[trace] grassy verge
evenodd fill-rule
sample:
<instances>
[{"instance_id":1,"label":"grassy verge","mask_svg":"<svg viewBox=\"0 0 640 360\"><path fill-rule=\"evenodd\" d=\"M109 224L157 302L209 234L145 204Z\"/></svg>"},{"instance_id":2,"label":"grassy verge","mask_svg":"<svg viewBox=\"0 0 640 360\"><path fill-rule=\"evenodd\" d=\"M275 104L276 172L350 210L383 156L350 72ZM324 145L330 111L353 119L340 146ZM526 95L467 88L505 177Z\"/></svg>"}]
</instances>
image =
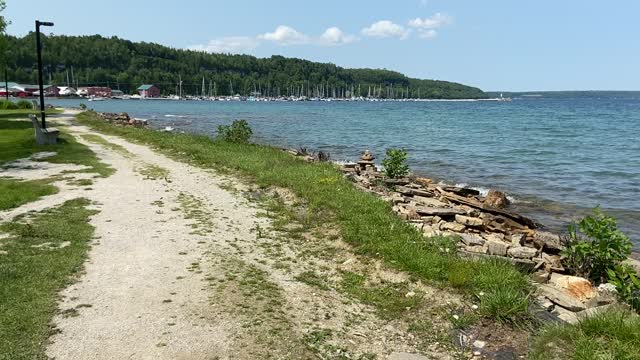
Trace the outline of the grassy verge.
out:
<instances>
[{"instance_id":1,"label":"grassy verge","mask_svg":"<svg viewBox=\"0 0 640 360\"><path fill-rule=\"evenodd\" d=\"M16 109L14 110L0 110L0 119L16 119L21 118L27 119L30 114L34 114L39 115L41 111L32 109ZM61 113L63 111L56 109L50 109L46 110L46 115L52 115Z\"/></svg>"},{"instance_id":2,"label":"grassy verge","mask_svg":"<svg viewBox=\"0 0 640 360\"><path fill-rule=\"evenodd\" d=\"M164 153L198 165L245 176L261 186L277 186L287 188L307 203L310 213L338 224L343 239L354 245L359 253L380 257L397 268L441 286L452 286L480 300L482 313L488 317L501 320L514 321L526 316L530 288L526 277L506 262L490 261L469 261L441 251L442 244L451 242L446 238L425 239L420 232L397 217L391 210L390 205L371 195L358 190L342 176L332 164L310 164L272 147L250 144L237 144L214 140L205 136L182 134L170 134L144 129L118 127L97 119L94 113L86 112L78 116L79 121L105 133L121 136L129 140L147 144Z\"/></svg>"},{"instance_id":3,"label":"grassy verge","mask_svg":"<svg viewBox=\"0 0 640 360\"><path fill-rule=\"evenodd\" d=\"M0 194L3 194L0 198L0 211L20 206L26 203L34 201L43 196L54 194L58 192L58 189L54 186L50 184L48 180L23 181L19 181L8 179L4 179L0 178Z\"/></svg>"},{"instance_id":4,"label":"grassy verge","mask_svg":"<svg viewBox=\"0 0 640 360\"><path fill-rule=\"evenodd\" d=\"M71 276L81 269L94 228L88 223L89 217L95 212L85 209L89 202L83 198L69 201L54 209L35 214L28 222L16 221L0 226L0 231L8 233L12 236L2 240L2 250L8 252L0 257L0 359L45 359L44 346L50 332L50 322L56 310L57 292L70 282Z\"/></svg>"},{"instance_id":5,"label":"grassy verge","mask_svg":"<svg viewBox=\"0 0 640 360\"><path fill-rule=\"evenodd\" d=\"M553 326L547 328L542 331L534 342L530 359L573 359L577 360L602 359L640 359L640 317L631 312L620 310L613 310L584 320L575 325Z\"/></svg>"},{"instance_id":6,"label":"grassy verge","mask_svg":"<svg viewBox=\"0 0 640 360\"><path fill-rule=\"evenodd\" d=\"M0 165L18 159L28 157L37 152L56 152L57 155L42 160L54 163L69 163L88 166L91 172L95 172L103 176L107 176L113 173L113 169L100 162L94 153L86 146L77 142L72 136L62 133L58 144L40 146L36 144L33 129L31 122L25 121L4 120L0 119Z\"/></svg>"}]
</instances>

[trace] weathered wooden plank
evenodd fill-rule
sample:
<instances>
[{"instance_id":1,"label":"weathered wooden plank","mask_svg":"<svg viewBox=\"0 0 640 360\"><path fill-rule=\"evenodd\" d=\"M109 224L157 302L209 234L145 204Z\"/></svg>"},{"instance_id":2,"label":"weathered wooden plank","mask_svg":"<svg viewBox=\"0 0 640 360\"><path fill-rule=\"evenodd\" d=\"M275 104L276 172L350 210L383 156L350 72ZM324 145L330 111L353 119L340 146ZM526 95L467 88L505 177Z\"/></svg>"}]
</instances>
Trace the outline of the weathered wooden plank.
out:
<instances>
[{"instance_id":1,"label":"weathered wooden plank","mask_svg":"<svg viewBox=\"0 0 640 360\"><path fill-rule=\"evenodd\" d=\"M532 220L518 214L508 212L504 210L499 209L487 206L478 201L451 193L444 191L444 189L440 189L443 197L453 202L473 207L492 214L499 215L506 217L526 226L533 229L537 227L537 224Z\"/></svg>"}]
</instances>

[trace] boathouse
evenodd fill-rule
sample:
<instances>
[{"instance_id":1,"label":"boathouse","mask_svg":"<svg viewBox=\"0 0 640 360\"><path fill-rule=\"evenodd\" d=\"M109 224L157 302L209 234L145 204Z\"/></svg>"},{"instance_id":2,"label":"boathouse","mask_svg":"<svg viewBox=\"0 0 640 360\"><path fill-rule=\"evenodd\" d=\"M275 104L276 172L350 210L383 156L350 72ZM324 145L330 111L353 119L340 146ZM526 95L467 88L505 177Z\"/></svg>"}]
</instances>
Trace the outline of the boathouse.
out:
<instances>
[{"instance_id":1,"label":"boathouse","mask_svg":"<svg viewBox=\"0 0 640 360\"><path fill-rule=\"evenodd\" d=\"M144 84L146 85L142 85L137 89L138 91L140 96L144 98L152 98L159 97L160 95L160 89L154 85L150 85Z\"/></svg>"}]
</instances>

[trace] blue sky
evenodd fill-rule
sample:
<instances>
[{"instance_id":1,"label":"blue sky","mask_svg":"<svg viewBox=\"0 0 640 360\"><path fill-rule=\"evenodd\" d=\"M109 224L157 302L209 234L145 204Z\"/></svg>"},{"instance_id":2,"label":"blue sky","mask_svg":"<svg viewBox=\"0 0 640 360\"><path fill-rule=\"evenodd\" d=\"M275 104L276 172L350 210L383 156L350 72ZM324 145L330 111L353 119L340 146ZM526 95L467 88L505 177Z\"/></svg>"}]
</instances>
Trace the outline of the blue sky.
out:
<instances>
[{"instance_id":1,"label":"blue sky","mask_svg":"<svg viewBox=\"0 0 640 360\"><path fill-rule=\"evenodd\" d=\"M265 57L275 54L333 63L341 66L385 68L399 71L413 77L449 80L477 86L485 90L640 90L640 1L546 0L527 1L507 0L484 1L470 0L440 0L352 1L340 0L222 1L110 0L106 1L68 0L8 0L5 15L12 22L7 32L21 36L32 30L35 18L56 22L53 33L72 35L90 34L115 35L129 40L155 42L178 48L194 48L212 51L223 50Z\"/></svg>"}]
</instances>

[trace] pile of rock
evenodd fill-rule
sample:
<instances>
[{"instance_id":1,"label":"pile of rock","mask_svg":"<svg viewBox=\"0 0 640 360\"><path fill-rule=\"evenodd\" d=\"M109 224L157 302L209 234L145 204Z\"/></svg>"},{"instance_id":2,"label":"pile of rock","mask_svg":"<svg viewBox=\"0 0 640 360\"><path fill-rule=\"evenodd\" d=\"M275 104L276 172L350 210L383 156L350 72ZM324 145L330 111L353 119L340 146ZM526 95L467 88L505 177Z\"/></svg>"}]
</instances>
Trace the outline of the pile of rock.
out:
<instances>
[{"instance_id":1,"label":"pile of rock","mask_svg":"<svg viewBox=\"0 0 640 360\"><path fill-rule=\"evenodd\" d=\"M99 113L100 118L110 123L121 126L145 127L148 126L148 121L144 119L131 118L127 113L123 112L124 113Z\"/></svg>"},{"instance_id":2,"label":"pile of rock","mask_svg":"<svg viewBox=\"0 0 640 360\"><path fill-rule=\"evenodd\" d=\"M507 259L533 273L534 280L541 284L539 294L541 304L564 320L573 321L577 319L576 313L612 303L616 297L593 288L588 280L568 275L562 264L560 253L564 248L564 241L559 235L539 229L540 225L528 218L506 210L509 200L503 192L492 190L485 196L473 189L435 184L431 179L416 177L400 179L386 179L373 162L373 155L366 150L357 163L341 165L341 171L359 187L366 191L371 192L390 202L398 215L420 230L427 237L442 235L459 239L458 248L462 255L472 257L498 257Z\"/></svg>"}]
</instances>

